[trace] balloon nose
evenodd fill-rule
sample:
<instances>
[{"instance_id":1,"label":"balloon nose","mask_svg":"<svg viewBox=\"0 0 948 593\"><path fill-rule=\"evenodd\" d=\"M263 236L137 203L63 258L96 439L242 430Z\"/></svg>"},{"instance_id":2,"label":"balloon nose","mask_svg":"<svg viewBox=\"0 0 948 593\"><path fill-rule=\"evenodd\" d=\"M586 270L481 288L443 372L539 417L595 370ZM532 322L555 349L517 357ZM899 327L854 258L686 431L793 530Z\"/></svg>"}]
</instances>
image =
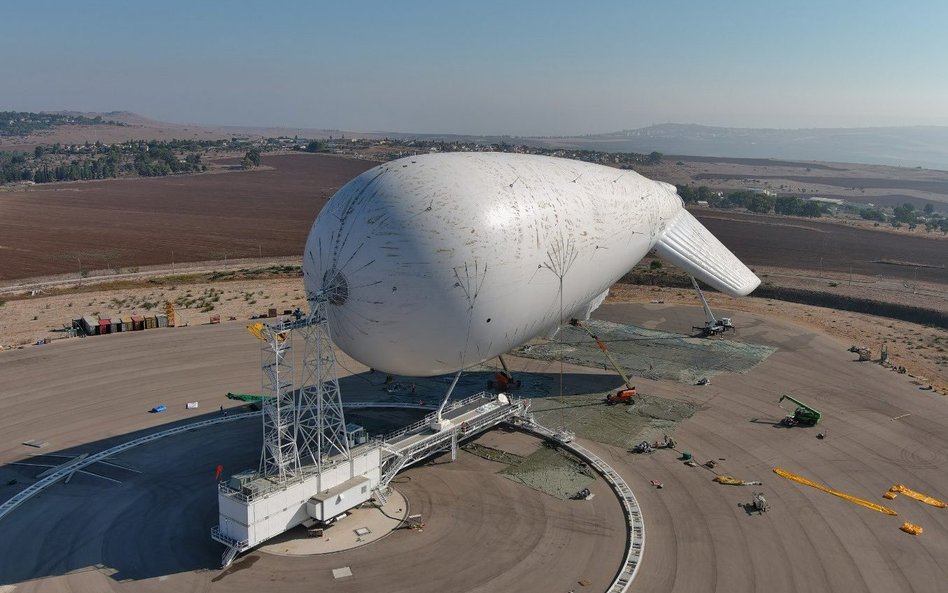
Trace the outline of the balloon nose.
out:
<instances>
[{"instance_id":1,"label":"balloon nose","mask_svg":"<svg viewBox=\"0 0 948 593\"><path fill-rule=\"evenodd\" d=\"M340 306L346 303L350 296L348 280L341 271L334 267L327 270L323 275L321 289L330 304Z\"/></svg>"}]
</instances>

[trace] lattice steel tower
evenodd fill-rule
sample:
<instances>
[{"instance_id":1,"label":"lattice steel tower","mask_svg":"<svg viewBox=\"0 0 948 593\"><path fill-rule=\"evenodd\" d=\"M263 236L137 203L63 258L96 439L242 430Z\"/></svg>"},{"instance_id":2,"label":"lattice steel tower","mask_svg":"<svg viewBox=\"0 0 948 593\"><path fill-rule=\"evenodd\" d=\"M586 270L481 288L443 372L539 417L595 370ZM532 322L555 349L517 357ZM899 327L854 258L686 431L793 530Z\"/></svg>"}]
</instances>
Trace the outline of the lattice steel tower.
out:
<instances>
[{"instance_id":1,"label":"lattice steel tower","mask_svg":"<svg viewBox=\"0 0 948 593\"><path fill-rule=\"evenodd\" d=\"M321 471L323 463L331 456L336 461L349 458L348 436L336 370L336 359L331 340L327 315L330 299L326 291L309 298L311 311L308 317L295 321L286 321L273 325L255 324L248 329L264 342L262 349L263 391L263 443L259 473L282 482L299 479L305 474ZM294 386L293 340L297 333L303 333L304 344L301 379L297 390Z\"/></svg>"},{"instance_id":2,"label":"lattice steel tower","mask_svg":"<svg viewBox=\"0 0 948 593\"><path fill-rule=\"evenodd\" d=\"M299 392L298 429L300 440L300 455L305 463L312 463L321 469L322 463L329 457L349 459L349 444L336 367L336 358L331 339L328 318L330 299L324 292L310 299L311 312L308 322L301 327L305 342L301 387Z\"/></svg>"},{"instance_id":3,"label":"lattice steel tower","mask_svg":"<svg viewBox=\"0 0 948 593\"><path fill-rule=\"evenodd\" d=\"M263 390L262 413L263 444L259 471L261 475L273 477L282 482L300 476L300 457L297 443L298 423L298 413L293 386L292 331L280 325L268 326L259 323L247 328L263 341L262 352Z\"/></svg>"}]
</instances>

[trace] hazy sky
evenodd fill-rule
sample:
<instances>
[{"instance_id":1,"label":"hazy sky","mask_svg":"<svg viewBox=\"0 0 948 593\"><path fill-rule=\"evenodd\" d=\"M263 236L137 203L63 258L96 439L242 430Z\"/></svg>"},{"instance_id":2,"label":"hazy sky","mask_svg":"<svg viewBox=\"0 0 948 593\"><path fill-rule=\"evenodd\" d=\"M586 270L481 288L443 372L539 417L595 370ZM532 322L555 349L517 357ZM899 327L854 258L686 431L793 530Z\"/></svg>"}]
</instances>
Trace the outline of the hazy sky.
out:
<instances>
[{"instance_id":1,"label":"hazy sky","mask_svg":"<svg viewBox=\"0 0 948 593\"><path fill-rule=\"evenodd\" d=\"M630 2L396 1L273 2L123 1L43 2L4 2L0 30L0 109L35 110L132 111L161 120L210 124L296 126L371 131L543 135L604 132L668 122L757 127L804 127L948 124L948 2L793 1L789 2L711 0Z\"/></svg>"}]
</instances>

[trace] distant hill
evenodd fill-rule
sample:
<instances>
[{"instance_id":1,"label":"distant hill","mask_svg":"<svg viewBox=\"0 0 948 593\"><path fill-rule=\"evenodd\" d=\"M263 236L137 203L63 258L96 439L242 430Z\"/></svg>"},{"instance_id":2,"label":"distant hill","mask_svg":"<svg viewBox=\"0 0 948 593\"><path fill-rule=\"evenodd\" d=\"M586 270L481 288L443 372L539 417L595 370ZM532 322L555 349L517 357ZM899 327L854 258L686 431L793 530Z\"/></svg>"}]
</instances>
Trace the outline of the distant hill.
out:
<instances>
[{"instance_id":1,"label":"distant hill","mask_svg":"<svg viewBox=\"0 0 948 593\"><path fill-rule=\"evenodd\" d=\"M620 152L646 152L657 151L662 153L713 157L761 158L891 165L905 167L921 167L948 170L948 127L938 126L852 128L772 129L714 127L693 124L662 124L643 128L604 134L570 137L528 138L528 142L554 146Z\"/></svg>"},{"instance_id":2,"label":"distant hill","mask_svg":"<svg viewBox=\"0 0 948 593\"><path fill-rule=\"evenodd\" d=\"M352 138L390 138L436 140L451 142L505 143L568 149L645 153L656 151L668 155L848 163L948 170L948 126L789 129L735 128L670 123L610 133L561 137L443 134L379 131L357 131L284 127L226 126L163 122L127 111L96 113L62 111L53 113L33 114L44 123L32 122L32 130L7 120L9 126L19 128L14 132L0 135L0 150L31 150L36 144L95 142L120 142L132 139L203 139L279 137L326 138L330 136Z\"/></svg>"},{"instance_id":3,"label":"distant hill","mask_svg":"<svg viewBox=\"0 0 948 593\"><path fill-rule=\"evenodd\" d=\"M237 138L248 139L274 137L326 138L332 135L352 137L353 133L336 130L322 130L286 127L212 126L197 124L163 122L127 111L92 112L60 111L28 114L33 117L18 118L9 117L5 120L9 129L7 134L0 128L0 151L31 151L35 146L61 143L66 145L101 142L107 144L125 142L131 140L211 140Z\"/></svg>"},{"instance_id":4,"label":"distant hill","mask_svg":"<svg viewBox=\"0 0 948 593\"><path fill-rule=\"evenodd\" d=\"M101 115L95 114L91 116L75 112L34 112L0 111L0 137L20 137L65 126L104 126L108 125L117 126L124 124L111 120L103 119Z\"/></svg>"}]
</instances>

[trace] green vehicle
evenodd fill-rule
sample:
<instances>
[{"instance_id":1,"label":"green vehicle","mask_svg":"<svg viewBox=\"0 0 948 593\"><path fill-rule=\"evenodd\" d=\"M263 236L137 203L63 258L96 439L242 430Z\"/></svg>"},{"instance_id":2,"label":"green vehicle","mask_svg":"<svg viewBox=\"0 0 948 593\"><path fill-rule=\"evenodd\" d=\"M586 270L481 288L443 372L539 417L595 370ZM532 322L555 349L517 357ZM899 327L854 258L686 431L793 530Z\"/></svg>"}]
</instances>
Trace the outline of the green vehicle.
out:
<instances>
[{"instance_id":1,"label":"green vehicle","mask_svg":"<svg viewBox=\"0 0 948 593\"><path fill-rule=\"evenodd\" d=\"M804 426L814 426L819 423L821 416L821 412L802 402L788 395L783 395L778 402L779 403L786 399L792 402L798 406L795 410L792 416L788 416L780 422L787 426L801 425Z\"/></svg>"},{"instance_id":2,"label":"green vehicle","mask_svg":"<svg viewBox=\"0 0 948 593\"><path fill-rule=\"evenodd\" d=\"M265 400L270 399L269 397L261 395L227 393L226 396L229 399L249 403L252 410L258 410L262 409L262 405Z\"/></svg>"}]
</instances>

